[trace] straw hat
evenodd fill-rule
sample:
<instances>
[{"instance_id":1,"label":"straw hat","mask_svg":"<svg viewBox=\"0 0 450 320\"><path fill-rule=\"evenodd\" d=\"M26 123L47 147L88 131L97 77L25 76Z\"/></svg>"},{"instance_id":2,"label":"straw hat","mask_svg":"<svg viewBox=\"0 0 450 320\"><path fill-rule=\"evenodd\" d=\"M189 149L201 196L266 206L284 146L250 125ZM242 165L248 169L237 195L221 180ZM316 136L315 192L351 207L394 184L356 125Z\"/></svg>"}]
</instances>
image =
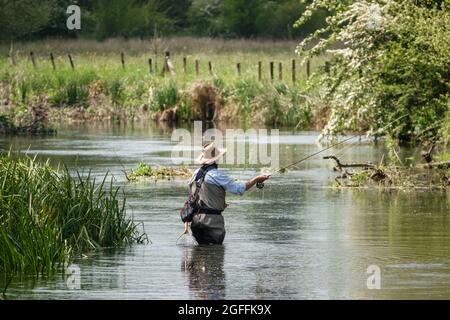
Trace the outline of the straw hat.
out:
<instances>
[{"instance_id":1,"label":"straw hat","mask_svg":"<svg viewBox=\"0 0 450 320\"><path fill-rule=\"evenodd\" d=\"M200 155L197 159L197 162L202 165L207 165L212 164L216 162L226 153L226 149L217 148L214 144L214 142L210 142L212 143L205 144L203 147L202 153Z\"/></svg>"}]
</instances>

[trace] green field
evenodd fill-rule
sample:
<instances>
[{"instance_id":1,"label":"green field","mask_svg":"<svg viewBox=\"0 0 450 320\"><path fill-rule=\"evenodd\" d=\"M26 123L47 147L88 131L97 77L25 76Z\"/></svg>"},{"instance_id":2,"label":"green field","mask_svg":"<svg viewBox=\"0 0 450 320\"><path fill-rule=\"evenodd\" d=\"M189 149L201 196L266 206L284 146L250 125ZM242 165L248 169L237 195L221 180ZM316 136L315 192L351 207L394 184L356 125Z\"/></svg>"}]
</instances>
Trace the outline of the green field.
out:
<instances>
[{"instance_id":1,"label":"green field","mask_svg":"<svg viewBox=\"0 0 450 320\"><path fill-rule=\"evenodd\" d=\"M111 40L104 42L81 40L50 41L15 44L13 50L4 45L0 50L3 54L0 65L1 92L4 112L14 113L16 121L21 122L31 104L44 100L52 110L52 118L63 116L74 119L73 108L83 113L82 120L110 118L119 121L127 121L142 117L158 118L164 110L176 107L176 117L178 121L191 120L194 107L189 97L192 84L204 81L214 87L221 110L220 120L252 120L268 124L289 125L303 124L308 127L312 122L313 112L302 96L302 90L306 88L307 68L295 54L296 42L280 41L252 41L179 38L175 39L137 40ZM162 74L166 51L170 52L170 60L174 68L174 74ZM314 71L326 59L318 58L310 61L310 71ZM273 62L273 82L270 76L270 62ZM293 59L296 65L294 83L292 65ZM261 65L261 82L258 75L259 62ZM74 69L70 66L69 53L74 63ZM54 57L54 69L50 57L51 52ZM196 59L199 67L197 76L195 64ZM34 66L29 52L33 52ZM122 51L124 56L124 66L121 57ZM237 71L240 63L240 75ZM186 69L183 65L186 58Z\"/></svg>"}]
</instances>

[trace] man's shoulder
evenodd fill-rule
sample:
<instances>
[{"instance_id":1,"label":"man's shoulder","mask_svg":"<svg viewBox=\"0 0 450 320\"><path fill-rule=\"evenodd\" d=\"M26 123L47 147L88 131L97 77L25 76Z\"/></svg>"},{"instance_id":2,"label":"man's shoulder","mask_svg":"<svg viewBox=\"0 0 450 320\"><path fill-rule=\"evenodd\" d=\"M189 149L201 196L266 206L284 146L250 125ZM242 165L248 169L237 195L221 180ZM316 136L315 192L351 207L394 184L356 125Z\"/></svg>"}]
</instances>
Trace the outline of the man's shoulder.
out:
<instances>
[{"instance_id":1,"label":"man's shoulder","mask_svg":"<svg viewBox=\"0 0 450 320\"><path fill-rule=\"evenodd\" d=\"M229 183L230 179L228 175L223 171L219 169L211 169L207 174L205 180L206 181L210 183L214 183L221 186L226 184Z\"/></svg>"}]
</instances>

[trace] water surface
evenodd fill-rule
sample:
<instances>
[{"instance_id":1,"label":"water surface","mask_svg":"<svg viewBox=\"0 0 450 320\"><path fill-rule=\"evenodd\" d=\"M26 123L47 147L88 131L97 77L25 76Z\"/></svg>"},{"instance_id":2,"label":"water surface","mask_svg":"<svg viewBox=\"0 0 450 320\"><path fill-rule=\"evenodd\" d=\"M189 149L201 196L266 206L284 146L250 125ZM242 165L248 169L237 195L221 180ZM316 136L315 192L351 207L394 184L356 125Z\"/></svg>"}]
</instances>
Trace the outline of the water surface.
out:
<instances>
[{"instance_id":1,"label":"water surface","mask_svg":"<svg viewBox=\"0 0 450 320\"><path fill-rule=\"evenodd\" d=\"M353 299L450 298L450 204L448 192L424 191L417 192L337 189L329 188L335 175L332 171L332 164L317 156L286 174L274 176L262 190L253 189L243 197L229 196L226 201L231 205L225 212L227 235L223 246L196 247L186 240L179 247L174 243L182 230L178 210L186 198L185 181L127 183L121 170L136 166L139 161L154 165L168 165L174 143L170 139L171 129L149 125L135 127L93 126L60 128L57 137L37 138L0 138L0 149L7 150L11 147L51 159L53 163L63 162L74 168L101 176L108 172L114 176L116 185L123 186L130 212L136 221L143 222L152 243L114 250L101 250L76 259L75 279L61 273L50 279L15 278L8 289L8 298L16 299ZM286 164L321 149L314 143L318 133L282 130L280 138L281 164ZM379 161L384 151L383 147L362 143L341 155L343 161ZM224 168L232 177L244 180L258 174L260 169L247 166ZM367 267L377 265L381 271L381 290L369 290L367 286ZM404 156L418 155L416 150L404 150Z\"/></svg>"}]
</instances>

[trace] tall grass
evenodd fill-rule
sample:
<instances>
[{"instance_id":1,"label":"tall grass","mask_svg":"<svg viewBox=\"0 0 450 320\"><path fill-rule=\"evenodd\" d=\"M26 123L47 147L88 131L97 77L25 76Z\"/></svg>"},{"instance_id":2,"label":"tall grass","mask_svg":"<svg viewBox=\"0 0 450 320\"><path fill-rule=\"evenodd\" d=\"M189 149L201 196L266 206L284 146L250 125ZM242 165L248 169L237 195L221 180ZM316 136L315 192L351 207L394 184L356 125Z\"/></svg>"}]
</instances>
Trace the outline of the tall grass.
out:
<instances>
[{"instance_id":1,"label":"tall grass","mask_svg":"<svg viewBox=\"0 0 450 320\"><path fill-rule=\"evenodd\" d=\"M59 41L49 40L43 46L36 43L20 43L15 45L17 66L11 66L5 57L0 59L0 85L8 86L10 105L19 105L29 104L41 95L47 96L51 107L84 107L89 114L96 114L102 105L115 106L108 110L123 111L127 117L133 117L144 105L152 114L178 105L179 120L191 113L183 95L196 81L206 81L215 86L226 103L232 103L236 110L236 118L252 120L258 111L255 105L263 102L268 107L278 108L281 104L284 113L289 108L289 114L302 115L306 106L299 94L306 86L306 70L294 52L295 42L248 41L234 40L229 41L205 39L176 38L163 40L155 51L151 41L139 40L110 40L102 43L86 40ZM161 76L165 50L171 50L171 58L176 74L172 76ZM269 123L290 124L289 122L298 122L280 115L276 115L264 120ZM291 59L297 59L297 82L291 83ZM27 54L32 49L35 53L38 68L33 67ZM320 57L310 61L312 70L325 61L325 57ZM274 81L269 80L269 61L275 62ZM71 53L75 61L76 70L72 71L66 53ZM53 70L49 57L50 51L56 55L56 70ZM283 63L283 80L278 79L278 62ZM198 78L195 73L195 59L200 61L200 73ZM258 62L262 62L262 81L258 81ZM125 68L120 64L120 51L125 51ZM148 58L153 59L153 73L149 72ZM241 63L241 76L237 76L236 63ZM183 69L183 57L187 57L187 73ZM213 68L212 75L207 67L210 60ZM268 92L273 94L265 101Z\"/></svg>"},{"instance_id":2,"label":"tall grass","mask_svg":"<svg viewBox=\"0 0 450 320\"><path fill-rule=\"evenodd\" d=\"M144 53L162 52L166 50L196 54L202 52L210 54L217 53L256 52L267 52L271 53L282 52L293 52L298 44L298 41L275 40L259 39L252 40L248 39L232 39L210 38L188 37L173 37L169 38L145 39L133 38L129 39L117 38L111 38L103 41L99 41L88 39L46 39L41 41L31 42L27 41L23 42L18 41L14 43L14 49L20 54L28 54L31 50L38 54L47 54L50 50L59 54L86 54L109 55L113 52L119 52L123 50L133 55L138 55ZM10 42L0 44L0 54L5 56L9 54L10 48Z\"/></svg>"},{"instance_id":3,"label":"tall grass","mask_svg":"<svg viewBox=\"0 0 450 320\"><path fill-rule=\"evenodd\" d=\"M131 219L126 217L125 200L120 201L118 197L119 188L113 188L112 183L106 184L107 175L99 184L89 175L83 176L78 173L73 175L68 172L67 168L55 170L47 163L42 163L27 157L15 157L11 153L0 156L0 273L29 273L33 274L48 273L70 262L74 255L101 247L117 247L134 243L141 243L146 240L145 235L139 231L138 225Z\"/></svg>"}]
</instances>

